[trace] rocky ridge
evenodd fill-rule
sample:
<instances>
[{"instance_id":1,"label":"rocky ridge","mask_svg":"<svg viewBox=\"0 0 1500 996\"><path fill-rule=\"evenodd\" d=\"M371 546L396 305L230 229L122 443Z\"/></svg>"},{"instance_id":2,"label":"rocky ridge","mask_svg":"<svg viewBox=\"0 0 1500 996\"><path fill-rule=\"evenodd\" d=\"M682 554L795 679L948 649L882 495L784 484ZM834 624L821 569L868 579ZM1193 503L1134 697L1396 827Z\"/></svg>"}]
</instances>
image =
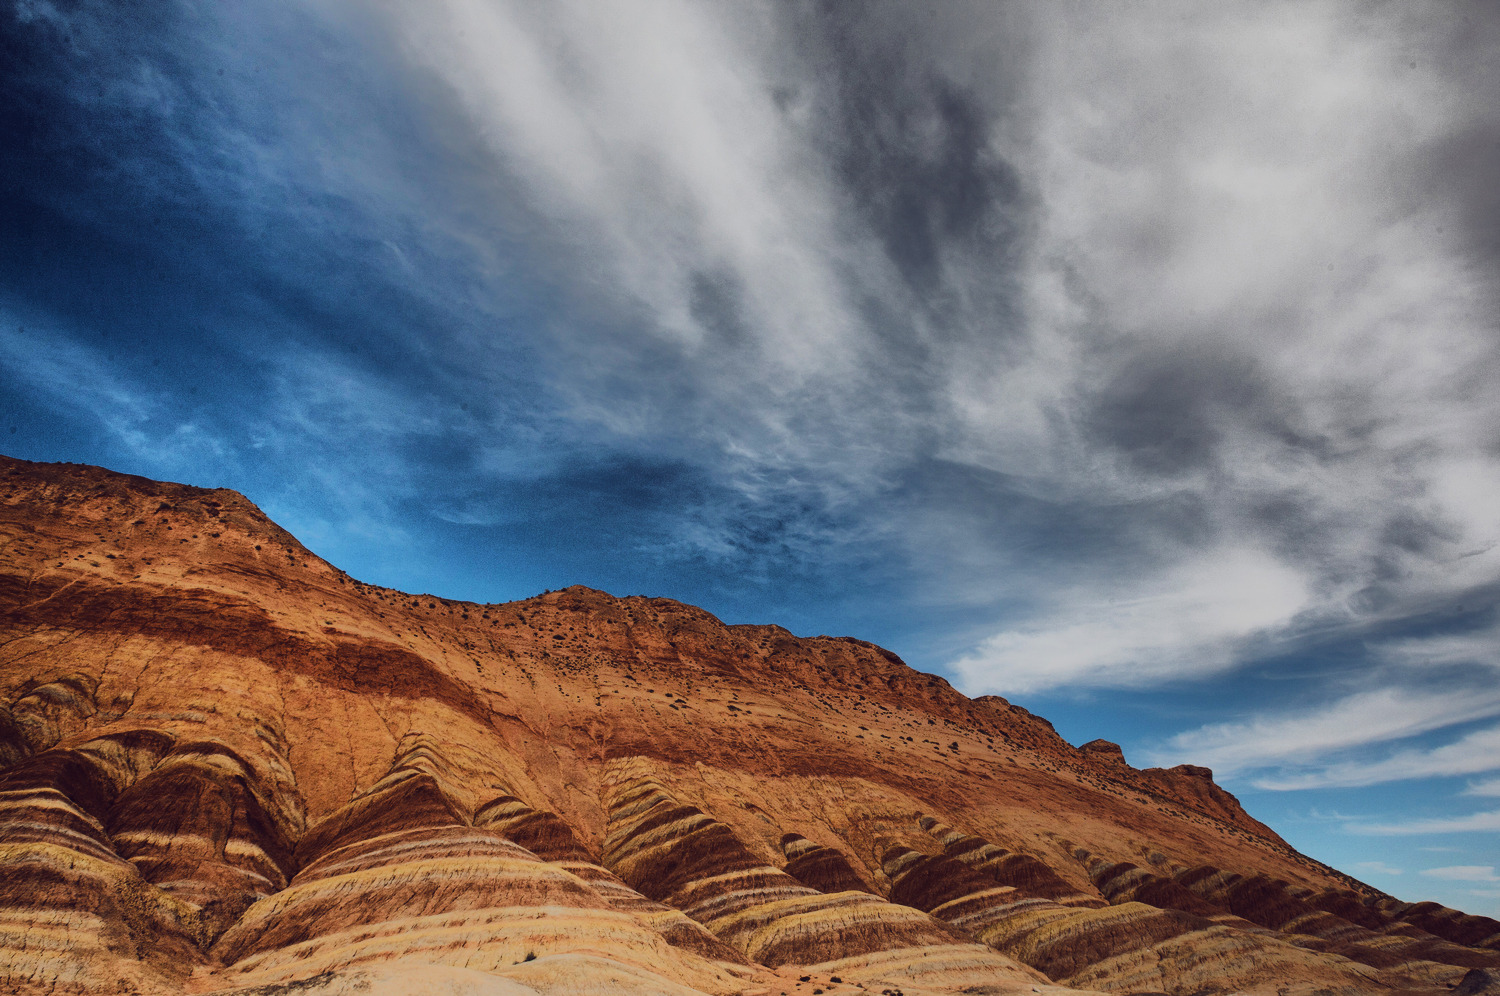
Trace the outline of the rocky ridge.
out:
<instances>
[{"instance_id":1,"label":"rocky ridge","mask_svg":"<svg viewBox=\"0 0 1500 996\"><path fill-rule=\"evenodd\" d=\"M0 990L33 993L750 993L1265 992L1434 992L1486 986L1500 968L1500 923L1428 903L1402 904L1297 853L1197 767L1135 770L1114 744L1067 745L1044 720L996 696L969 699L872 644L847 638L797 638L776 626L731 626L683 603L572 588L517 602L482 606L362 584L317 558L238 493L143 480L89 467L0 461Z\"/></svg>"}]
</instances>

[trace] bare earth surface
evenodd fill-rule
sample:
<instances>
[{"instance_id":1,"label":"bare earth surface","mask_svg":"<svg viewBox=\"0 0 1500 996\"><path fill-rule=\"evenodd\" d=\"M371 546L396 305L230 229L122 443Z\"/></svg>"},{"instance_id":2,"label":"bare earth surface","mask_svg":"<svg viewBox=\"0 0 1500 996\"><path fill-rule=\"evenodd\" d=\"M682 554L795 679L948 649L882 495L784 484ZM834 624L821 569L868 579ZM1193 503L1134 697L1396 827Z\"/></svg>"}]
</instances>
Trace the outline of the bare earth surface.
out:
<instances>
[{"instance_id":1,"label":"bare earth surface","mask_svg":"<svg viewBox=\"0 0 1500 996\"><path fill-rule=\"evenodd\" d=\"M462 603L364 585L317 558L236 492L160 483L81 466L0 460L0 991L25 993L484 994L664 993L868 994L1105 992L1488 993L1500 978L1500 923L1430 904L1402 903L1298 854L1197 768L1134 770L1111 743L1070 747L1041 719L994 696L971 700L874 645L846 638L797 638L776 626L729 626L684 603L572 588L505 605Z\"/></svg>"}]
</instances>

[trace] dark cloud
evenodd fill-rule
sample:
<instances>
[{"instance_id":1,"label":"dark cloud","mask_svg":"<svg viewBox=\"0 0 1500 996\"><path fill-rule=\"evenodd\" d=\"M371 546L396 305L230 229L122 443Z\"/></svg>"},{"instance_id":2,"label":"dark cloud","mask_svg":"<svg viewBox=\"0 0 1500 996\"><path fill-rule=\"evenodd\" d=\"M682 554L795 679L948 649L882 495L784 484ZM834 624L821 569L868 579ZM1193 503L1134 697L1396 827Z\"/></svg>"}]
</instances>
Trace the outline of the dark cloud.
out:
<instances>
[{"instance_id":1,"label":"dark cloud","mask_svg":"<svg viewBox=\"0 0 1500 996\"><path fill-rule=\"evenodd\" d=\"M732 349L745 343L750 336L743 305L741 288L736 273L722 271L715 273L697 271L690 276L689 307L692 316L709 334L712 347L718 349Z\"/></svg>"},{"instance_id":2,"label":"dark cloud","mask_svg":"<svg viewBox=\"0 0 1500 996\"><path fill-rule=\"evenodd\" d=\"M1495 120L1476 122L1460 134L1444 137L1430 152L1421 167L1425 183L1433 190L1451 198L1455 208L1454 219L1470 239L1472 250L1477 257L1493 265L1500 260L1500 193L1495 182L1496 176L1500 176L1500 115ZM1495 80L1489 90L1500 93L1500 80Z\"/></svg>"},{"instance_id":3,"label":"dark cloud","mask_svg":"<svg viewBox=\"0 0 1500 996\"><path fill-rule=\"evenodd\" d=\"M921 21L973 18L973 8L918 5L904 10L877 5L859 10L838 3L805 7L797 27L815 70L813 90L826 105L822 131L842 185L917 299L939 308L955 289L946 283L945 264L981 257L993 281L1003 282L1021 253L1028 200L1020 173L997 151L994 133L1002 108L971 90L939 61L922 57Z\"/></svg>"},{"instance_id":4,"label":"dark cloud","mask_svg":"<svg viewBox=\"0 0 1500 996\"><path fill-rule=\"evenodd\" d=\"M1170 347L1154 344L1130 350L1109 372L1105 382L1082 401L1089 430L1102 444L1121 450L1135 468L1147 474L1172 476L1191 471L1208 471L1227 456L1223 447L1225 426L1235 424L1267 428L1279 418L1277 399L1251 357L1189 343Z\"/></svg>"}]
</instances>

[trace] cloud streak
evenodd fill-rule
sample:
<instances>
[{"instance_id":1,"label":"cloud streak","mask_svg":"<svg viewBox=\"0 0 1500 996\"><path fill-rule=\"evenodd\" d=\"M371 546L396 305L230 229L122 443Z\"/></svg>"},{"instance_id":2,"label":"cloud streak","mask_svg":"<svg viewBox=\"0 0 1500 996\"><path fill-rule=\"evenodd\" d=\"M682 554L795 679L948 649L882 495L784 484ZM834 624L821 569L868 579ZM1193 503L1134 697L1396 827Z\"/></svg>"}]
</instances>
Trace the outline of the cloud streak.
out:
<instances>
[{"instance_id":1,"label":"cloud streak","mask_svg":"<svg viewBox=\"0 0 1500 996\"><path fill-rule=\"evenodd\" d=\"M1500 831L1500 810L1476 813L1463 816L1416 820L1392 824L1350 824L1347 828L1350 832L1358 834L1392 836L1486 832ZM1437 877L1451 878L1455 876L1444 875Z\"/></svg>"},{"instance_id":2,"label":"cloud streak","mask_svg":"<svg viewBox=\"0 0 1500 996\"><path fill-rule=\"evenodd\" d=\"M1423 691L1407 688L1383 688L1348 696L1320 709L1261 715L1247 722L1215 724L1177 735L1155 759L1163 764L1191 757L1227 774L1279 765L1306 764L1347 749L1409 738L1453 725L1500 714L1500 692L1478 693L1466 688L1452 691ZM1306 787L1335 784L1373 784L1380 781L1438 773L1445 765L1480 763L1490 737L1478 733L1441 751L1408 751L1382 762L1348 763L1294 778L1263 778L1256 783L1263 787Z\"/></svg>"},{"instance_id":3,"label":"cloud streak","mask_svg":"<svg viewBox=\"0 0 1500 996\"><path fill-rule=\"evenodd\" d=\"M1287 626L1308 603L1307 583L1299 574L1256 550L1211 550L1198 561L1185 564L1145 584L1146 591L1123 595L1116 590L1067 603L1052 617L987 638L975 654L957 660L953 666L969 688L1021 692L1080 683L1147 686L1167 679L1208 675L1231 668L1253 637Z\"/></svg>"},{"instance_id":4,"label":"cloud streak","mask_svg":"<svg viewBox=\"0 0 1500 996\"><path fill-rule=\"evenodd\" d=\"M1277 790L1362 786L1420 778L1446 777L1484 772L1500 768L1500 727L1489 727L1471 733L1443 746L1428 749L1414 748L1398 751L1384 758L1333 763L1309 773L1262 777L1255 781L1259 787ZM1463 710L1456 709L1444 726L1464 716Z\"/></svg>"},{"instance_id":5,"label":"cloud streak","mask_svg":"<svg viewBox=\"0 0 1500 996\"><path fill-rule=\"evenodd\" d=\"M1464 795L1483 796L1500 796L1500 778L1495 778L1476 783L1471 783L1465 791Z\"/></svg>"},{"instance_id":6,"label":"cloud streak","mask_svg":"<svg viewBox=\"0 0 1500 996\"><path fill-rule=\"evenodd\" d=\"M766 5L727 10L662 0L625 16L608 7L449 0L422 11L391 4L385 14L410 70L440 79L501 175L512 181L569 297L549 374L571 417L610 438L673 450L753 501L767 480L813 504L863 502L876 518L896 511L874 499L917 480L933 457L990 479L984 505L1042 504L1059 520L1112 522L1107 539L1086 527L1033 559L1023 527L960 497L924 492L921 522L964 521L959 543L919 523L902 553L916 573L942 578L956 560L983 571L992 629L949 664L972 689L1008 692L1145 684L1222 672L1310 628L1387 625L1500 579L1500 523L1486 500L1500 478L1484 429L1500 408L1489 282L1450 189L1427 184L1421 165L1446 156L1451 136L1495 124L1457 96L1477 64L1443 57L1456 42L1438 26L1389 14L1356 19L1344 5L1234 6L1184 17L1176 5L1024 16L981 5L946 4L920 25L897 6L874 6L858 20L812 4L793 15ZM1059 556L1088 563L1087 575L1058 568Z\"/></svg>"},{"instance_id":7,"label":"cloud streak","mask_svg":"<svg viewBox=\"0 0 1500 996\"><path fill-rule=\"evenodd\" d=\"M1496 875L1494 866L1453 866L1423 870L1421 874L1430 877L1455 881L1496 883L1500 882L1500 878Z\"/></svg>"}]
</instances>

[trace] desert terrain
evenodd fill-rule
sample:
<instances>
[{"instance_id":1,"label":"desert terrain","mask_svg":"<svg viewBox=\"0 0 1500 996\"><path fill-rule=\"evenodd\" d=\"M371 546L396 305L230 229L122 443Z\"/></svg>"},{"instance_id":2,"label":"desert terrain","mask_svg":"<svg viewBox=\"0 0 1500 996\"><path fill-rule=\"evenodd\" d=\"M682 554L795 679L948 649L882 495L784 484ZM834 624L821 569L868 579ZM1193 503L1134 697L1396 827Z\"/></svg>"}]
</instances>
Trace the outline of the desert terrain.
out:
<instances>
[{"instance_id":1,"label":"desert terrain","mask_svg":"<svg viewBox=\"0 0 1500 996\"><path fill-rule=\"evenodd\" d=\"M969 698L875 645L846 637L799 638L774 625L728 625L689 604L574 587L504 604L472 604L366 585L315 556L240 494L123 476L96 467L0 461L0 991L24 993L724 994L1125 993L1478 993L1500 976L1500 922L1384 895L1295 851L1197 767L1136 770L1113 743L1066 744L1046 720L998 697Z\"/></svg>"}]
</instances>

